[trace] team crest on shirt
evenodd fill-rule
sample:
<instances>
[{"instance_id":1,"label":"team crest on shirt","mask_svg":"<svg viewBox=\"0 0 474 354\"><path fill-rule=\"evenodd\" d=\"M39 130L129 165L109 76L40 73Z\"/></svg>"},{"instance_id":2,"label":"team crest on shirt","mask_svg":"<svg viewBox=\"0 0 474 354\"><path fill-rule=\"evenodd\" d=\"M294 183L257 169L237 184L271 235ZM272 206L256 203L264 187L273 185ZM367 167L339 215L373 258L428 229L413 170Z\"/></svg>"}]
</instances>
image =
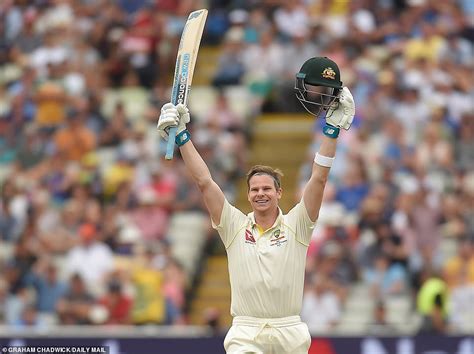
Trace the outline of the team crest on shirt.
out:
<instances>
[{"instance_id":1,"label":"team crest on shirt","mask_svg":"<svg viewBox=\"0 0 474 354\"><path fill-rule=\"evenodd\" d=\"M256 243L256 241L251 231L252 230L246 229L245 234L245 243L247 243L255 245Z\"/></svg>"},{"instance_id":2,"label":"team crest on shirt","mask_svg":"<svg viewBox=\"0 0 474 354\"><path fill-rule=\"evenodd\" d=\"M278 229L274 231L270 239L270 246L280 246L284 243L287 242L286 236L283 230Z\"/></svg>"}]
</instances>

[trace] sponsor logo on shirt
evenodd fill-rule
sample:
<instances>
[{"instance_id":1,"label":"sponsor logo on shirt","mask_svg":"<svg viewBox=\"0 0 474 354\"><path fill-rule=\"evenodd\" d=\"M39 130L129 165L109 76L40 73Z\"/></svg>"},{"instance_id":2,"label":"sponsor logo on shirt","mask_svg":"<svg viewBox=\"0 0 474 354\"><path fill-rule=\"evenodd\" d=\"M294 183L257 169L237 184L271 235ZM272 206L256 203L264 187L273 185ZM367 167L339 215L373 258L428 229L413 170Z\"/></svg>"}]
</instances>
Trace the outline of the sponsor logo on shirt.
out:
<instances>
[{"instance_id":1,"label":"sponsor logo on shirt","mask_svg":"<svg viewBox=\"0 0 474 354\"><path fill-rule=\"evenodd\" d=\"M247 229L246 228L245 235L245 243L256 244L256 241L252 234L251 230Z\"/></svg>"}]
</instances>

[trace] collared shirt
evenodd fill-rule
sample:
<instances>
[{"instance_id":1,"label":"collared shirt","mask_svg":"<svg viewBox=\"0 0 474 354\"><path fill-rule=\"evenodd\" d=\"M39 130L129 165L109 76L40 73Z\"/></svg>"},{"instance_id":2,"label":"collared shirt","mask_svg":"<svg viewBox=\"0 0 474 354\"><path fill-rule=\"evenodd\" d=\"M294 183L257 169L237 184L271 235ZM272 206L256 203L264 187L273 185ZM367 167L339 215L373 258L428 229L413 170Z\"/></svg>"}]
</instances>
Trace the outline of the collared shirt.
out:
<instances>
[{"instance_id":1,"label":"collared shirt","mask_svg":"<svg viewBox=\"0 0 474 354\"><path fill-rule=\"evenodd\" d=\"M250 316L264 318L275 318L299 315L301 311L303 292L306 255L314 225L310 219L303 201L299 202L286 216L279 209L279 215L272 227L260 234L255 219L254 213L244 214L225 200L219 225L212 224L218 232L227 250L231 289L231 315L236 316Z\"/></svg>"}]
</instances>

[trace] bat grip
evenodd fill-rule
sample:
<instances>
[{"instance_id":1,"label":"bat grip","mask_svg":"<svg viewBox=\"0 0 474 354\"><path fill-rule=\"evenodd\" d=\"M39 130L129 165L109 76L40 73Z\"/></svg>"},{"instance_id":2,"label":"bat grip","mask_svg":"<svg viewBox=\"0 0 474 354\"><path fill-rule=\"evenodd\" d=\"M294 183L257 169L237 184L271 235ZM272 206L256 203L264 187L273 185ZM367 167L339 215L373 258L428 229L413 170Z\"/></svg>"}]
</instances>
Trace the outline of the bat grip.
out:
<instances>
[{"instance_id":1,"label":"bat grip","mask_svg":"<svg viewBox=\"0 0 474 354\"><path fill-rule=\"evenodd\" d=\"M166 151L165 159L167 160L171 160L173 157L175 141L177 129L176 125L175 127L171 127L169 131L169 135L167 144Z\"/></svg>"}]
</instances>

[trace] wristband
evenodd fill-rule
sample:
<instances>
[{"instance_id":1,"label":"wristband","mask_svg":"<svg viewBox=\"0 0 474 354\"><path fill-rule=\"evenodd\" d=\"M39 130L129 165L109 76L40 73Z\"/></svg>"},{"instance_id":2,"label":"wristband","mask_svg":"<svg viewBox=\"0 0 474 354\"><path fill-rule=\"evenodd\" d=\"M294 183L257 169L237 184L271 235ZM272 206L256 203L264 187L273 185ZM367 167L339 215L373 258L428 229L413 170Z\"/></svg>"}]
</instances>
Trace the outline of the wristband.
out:
<instances>
[{"instance_id":1,"label":"wristband","mask_svg":"<svg viewBox=\"0 0 474 354\"><path fill-rule=\"evenodd\" d=\"M314 163L315 163L320 166L329 168L332 166L333 162L335 159L335 157L329 157L321 155L318 153L315 154Z\"/></svg>"},{"instance_id":2,"label":"wristband","mask_svg":"<svg viewBox=\"0 0 474 354\"><path fill-rule=\"evenodd\" d=\"M327 123L326 124L323 128L323 134L331 138L335 138L334 139L338 137L340 130L338 127L335 127Z\"/></svg>"},{"instance_id":3,"label":"wristband","mask_svg":"<svg viewBox=\"0 0 474 354\"><path fill-rule=\"evenodd\" d=\"M183 145L189 141L191 137L191 135L188 130L185 129L178 134L176 135L175 142L178 146L179 147Z\"/></svg>"}]
</instances>

